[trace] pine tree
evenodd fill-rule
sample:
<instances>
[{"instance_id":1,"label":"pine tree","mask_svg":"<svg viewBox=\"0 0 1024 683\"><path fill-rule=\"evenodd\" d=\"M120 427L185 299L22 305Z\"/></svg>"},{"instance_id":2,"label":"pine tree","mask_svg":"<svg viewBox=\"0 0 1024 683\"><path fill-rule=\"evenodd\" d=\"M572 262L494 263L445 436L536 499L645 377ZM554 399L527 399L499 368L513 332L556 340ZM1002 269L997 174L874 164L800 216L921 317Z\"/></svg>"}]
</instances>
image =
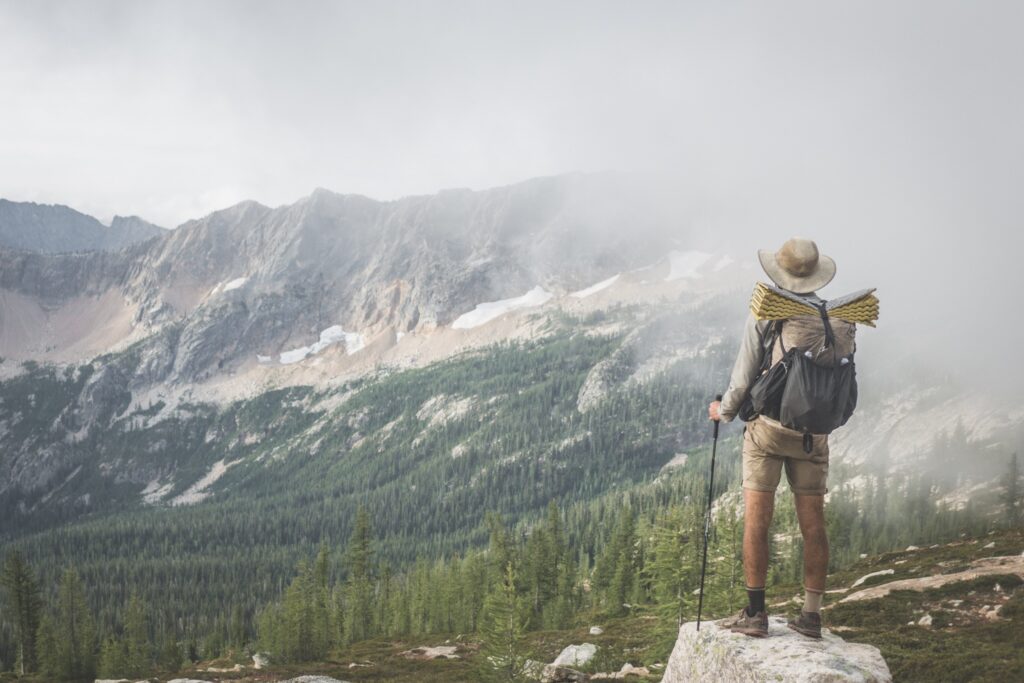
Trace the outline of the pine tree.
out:
<instances>
[{"instance_id":1,"label":"pine tree","mask_svg":"<svg viewBox=\"0 0 1024 683\"><path fill-rule=\"evenodd\" d=\"M368 513L361 506L357 512L355 523L346 551L346 561L347 575L345 591L346 629L346 641L350 643L365 639L371 635L374 614L373 601L372 566L373 559L372 542L372 533Z\"/></svg>"},{"instance_id":2,"label":"pine tree","mask_svg":"<svg viewBox=\"0 0 1024 683\"><path fill-rule=\"evenodd\" d=\"M56 666L56 677L65 680L91 679L95 677L96 662L94 653L95 641L95 631L92 617L87 606L81 581L75 569L67 569L64 574L59 587L56 617L53 626L54 651Z\"/></svg>"},{"instance_id":3,"label":"pine tree","mask_svg":"<svg viewBox=\"0 0 1024 683\"><path fill-rule=\"evenodd\" d=\"M479 628L480 616L488 588L488 571L487 558L484 553L474 553L466 559L466 568L464 572L464 589L462 594L466 604L466 630L476 632Z\"/></svg>"},{"instance_id":4,"label":"pine tree","mask_svg":"<svg viewBox=\"0 0 1024 683\"><path fill-rule=\"evenodd\" d=\"M499 514L488 512L485 516L485 522L489 530L489 539L488 554L491 585L496 585L503 581L507 566L515 561L514 552L514 547L510 533Z\"/></svg>"},{"instance_id":5,"label":"pine tree","mask_svg":"<svg viewBox=\"0 0 1024 683\"><path fill-rule=\"evenodd\" d=\"M38 670L46 680L56 680L60 674L60 665L58 661L56 647L56 636L53 621L50 615L44 612L41 616L36 638L36 645Z\"/></svg>"},{"instance_id":6,"label":"pine tree","mask_svg":"<svg viewBox=\"0 0 1024 683\"><path fill-rule=\"evenodd\" d=\"M278 636L278 648L276 652L284 661L297 662L309 661L316 658L313 639L313 627L312 610L313 602L312 577L307 563L303 560L298 566L298 573L286 591L282 606L282 621Z\"/></svg>"},{"instance_id":7,"label":"pine tree","mask_svg":"<svg viewBox=\"0 0 1024 683\"><path fill-rule=\"evenodd\" d=\"M183 664L183 657L181 648L175 639L172 632L168 630L164 637L163 644L160 649L158 661L161 668L168 673L175 673L180 670Z\"/></svg>"},{"instance_id":8,"label":"pine tree","mask_svg":"<svg viewBox=\"0 0 1024 683\"><path fill-rule=\"evenodd\" d=\"M149 673L152 667L152 648L149 637L146 621L146 610L136 593L130 597L125 616L125 648L126 652L125 669L121 674L133 677L141 677Z\"/></svg>"},{"instance_id":9,"label":"pine tree","mask_svg":"<svg viewBox=\"0 0 1024 683\"><path fill-rule=\"evenodd\" d=\"M627 611L627 601L631 599L634 587L636 564L635 516L631 508L627 507L620 511L615 529L609 542L595 566L594 579L595 586L604 593L607 612L612 615L621 615Z\"/></svg>"},{"instance_id":10,"label":"pine tree","mask_svg":"<svg viewBox=\"0 0 1024 683\"><path fill-rule=\"evenodd\" d=\"M696 531L688 521L681 508L674 506L660 516L654 530L654 544L652 561L647 569L650 576L655 599L661 613L679 626L683 623L693 602L692 590L696 583L695 579L697 563L693 551L693 538Z\"/></svg>"},{"instance_id":11,"label":"pine tree","mask_svg":"<svg viewBox=\"0 0 1024 683\"><path fill-rule=\"evenodd\" d=\"M128 657L126 645L123 639L108 637L101 646L98 668L98 674L104 678L113 679L121 678L127 671L127 661Z\"/></svg>"},{"instance_id":12,"label":"pine tree","mask_svg":"<svg viewBox=\"0 0 1024 683\"><path fill-rule=\"evenodd\" d=\"M280 604L271 604L262 610L257 621L258 641L260 650L270 653L278 657L282 657L283 646L281 632L283 616Z\"/></svg>"},{"instance_id":13,"label":"pine tree","mask_svg":"<svg viewBox=\"0 0 1024 683\"><path fill-rule=\"evenodd\" d=\"M545 628L556 629L565 628L570 624L573 610L572 597L573 583L572 566L569 553L569 549L559 509L553 500L549 502L545 524L545 530L549 546L548 550L550 566L548 577L550 584L548 591L549 596L544 608L543 624Z\"/></svg>"},{"instance_id":14,"label":"pine tree","mask_svg":"<svg viewBox=\"0 0 1024 683\"><path fill-rule=\"evenodd\" d=\"M313 624L313 647L319 658L325 657L334 643L330 598L329 573L329 557L326 545L321 545L313 568L313 583L311 587L313 594L312 614Z\"/></svg>"},{"instance_id":15,"label":"pine tree","mask_svg":"<svg viewBox=\"0 0 1024 683\"><path fill-rule=\"evenodd\" d=\"M523 640L528 614L528 609L516 592L516 575L512 562L508 562L502 580L486 598L482 621L482 643L479 655L481 679L489 681L515 681L522 680L527 657L523 651Z\"/></svg>"},{"instance_id":16,"label":"pine tree","mask_svg":"<svg viewBox=\"0 0 1024 683\"><path fill-rule=\"evenodd\" d=\"M7 555L0 578L0 584L4 591L4 602L14 628L17 650L15 669L22 676L36 669L36 640L43 603L38 584L30 568L16 550Z\"/></svg>"}]
</instances>

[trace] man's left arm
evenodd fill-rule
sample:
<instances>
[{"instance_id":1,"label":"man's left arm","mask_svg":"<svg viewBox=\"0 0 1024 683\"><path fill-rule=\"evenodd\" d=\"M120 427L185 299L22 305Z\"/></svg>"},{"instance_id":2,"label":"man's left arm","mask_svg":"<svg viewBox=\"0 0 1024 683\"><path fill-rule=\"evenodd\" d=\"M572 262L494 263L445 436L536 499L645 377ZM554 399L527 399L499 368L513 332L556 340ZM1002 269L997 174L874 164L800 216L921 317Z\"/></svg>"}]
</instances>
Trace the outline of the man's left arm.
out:
<instances>
[{"instance_id":1,"label":"man's left arm","mask_svg":"<svg viewBox=\"0 0 1024 683\"><path fill-rule=\"evenodd\" d=\"M747 319L741 341L740 349L732 370L729 386L716 410L713 403L708 413L713 420L717 418L728 423L736 416L742 403L758 375L760 370L762 354L763 327L751 313Z\"/></svg>"}]
</instances>

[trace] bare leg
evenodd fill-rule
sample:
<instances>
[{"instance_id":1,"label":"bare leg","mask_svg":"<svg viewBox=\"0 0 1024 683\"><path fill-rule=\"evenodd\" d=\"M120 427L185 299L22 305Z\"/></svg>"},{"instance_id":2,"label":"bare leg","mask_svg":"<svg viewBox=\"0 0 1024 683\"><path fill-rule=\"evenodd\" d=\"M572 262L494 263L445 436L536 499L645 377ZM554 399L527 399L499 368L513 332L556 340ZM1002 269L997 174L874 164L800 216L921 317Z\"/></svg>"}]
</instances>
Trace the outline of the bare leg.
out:
<instances>
[{"instance_id":1,"label":"bare leg","mask_svg":"<svg viewBox=\"0 0 1024 683\"><path fill-rule=\"evenodd\" d=\"M824 513L824 495L795 495L795 505L799 523L804 542L804 584L807 589L818 592L825 590L829 556L829 550Z\"/></svg>"},{"instance_id":2,"label":"bare leg","mask_svg":"<svg viewBox=\"0 0 1024 683\"><path fill-rule=\"evenodd\" d=\"M768 558L768 531L773 517L775 492L764 492L745 489L743 490L745 507L744 518L743 559L745 579L748 588L762 588L766 585Z\"/></svg>"}]
</instances>

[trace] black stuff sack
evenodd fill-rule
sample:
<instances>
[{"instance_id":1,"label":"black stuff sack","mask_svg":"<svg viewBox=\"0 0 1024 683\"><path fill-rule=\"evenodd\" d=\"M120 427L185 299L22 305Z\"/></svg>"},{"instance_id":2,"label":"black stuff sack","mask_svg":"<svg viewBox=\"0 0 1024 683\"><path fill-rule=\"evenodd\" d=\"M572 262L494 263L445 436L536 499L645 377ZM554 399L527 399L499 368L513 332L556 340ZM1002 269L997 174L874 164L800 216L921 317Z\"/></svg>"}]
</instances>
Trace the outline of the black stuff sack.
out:
<instances>
[{"instance_id":1,"label":"black stuff sack","mask_svg":"<svg viewBox=\"0 0 1024 683\"><path fill-rule=\"evenodd\" d=\"M792 355L785 374L783 390L778 404L778 421L788 428L811 434L828 434L848 421L856 406L857 390L854 361L852 357L845 357L833 367L827 367L817 364L800 352ZM760 414L771 416L767 411Z\"/></svg>"}]
</instances>

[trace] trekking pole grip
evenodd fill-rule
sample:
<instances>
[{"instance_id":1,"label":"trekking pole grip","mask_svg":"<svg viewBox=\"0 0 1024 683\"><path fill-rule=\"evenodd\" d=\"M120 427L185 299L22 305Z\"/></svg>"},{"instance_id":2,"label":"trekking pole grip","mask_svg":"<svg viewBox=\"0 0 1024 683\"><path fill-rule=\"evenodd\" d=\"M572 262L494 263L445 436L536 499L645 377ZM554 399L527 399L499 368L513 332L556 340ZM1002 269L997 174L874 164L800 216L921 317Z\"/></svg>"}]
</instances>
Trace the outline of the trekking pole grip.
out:
<instances>
[{"instance_id":1,"label":"trekking pole grip","mask_svg":"<svg viewBox=\"0 0 1024 683\"><path fill-rule=\"evenodd\" d=\"M714 420L714 433L713 435L716 440L718 438L719 430L720 420ZM723 395L718 393L715 398L716 401L720 403L722 401Z\"/></svg>"}]
</instances>

